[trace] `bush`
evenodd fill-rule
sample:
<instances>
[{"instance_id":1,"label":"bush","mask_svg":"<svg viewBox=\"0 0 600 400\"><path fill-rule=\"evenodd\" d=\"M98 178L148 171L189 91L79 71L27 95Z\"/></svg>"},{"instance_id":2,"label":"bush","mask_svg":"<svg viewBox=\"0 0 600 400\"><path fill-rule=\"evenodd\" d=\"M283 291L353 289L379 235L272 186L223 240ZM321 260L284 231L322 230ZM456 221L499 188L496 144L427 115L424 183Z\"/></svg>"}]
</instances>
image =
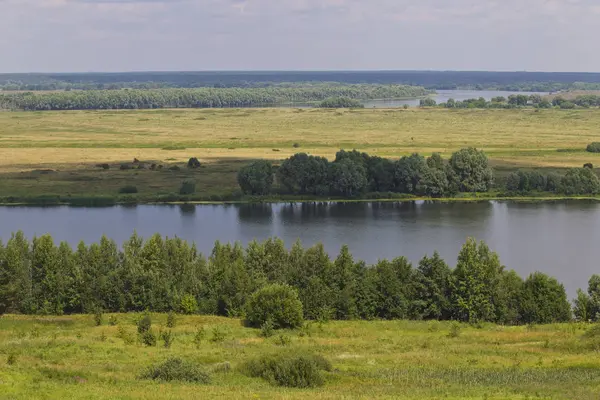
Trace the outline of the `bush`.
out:
<instances>
[{"instance_id":1,"label":"bush","mask_svg":"<svg viewBox=\"0 0 600 400\"><path fill-rule=\"evenodd\" d=\"M12 353L8 355L7 360L7 364L10 366L16 364L17 360L17 355L13 353Z\"/></svg>"},{"instance_id":2,"label":"bush","mask_svg":"<svg viewBox=\"0 0 600 400\"><path fill-rule=\"evenodd\" d=\"M121 164L120 166L120 170L128 170L132 169L131 165L127 164Z\"/></svg>"},{"instance_id":3,"label":"bush","mask_svg":"<svg viewBox=\"0 0 600 400\"><path fill-rule=\"evenodd\" d=\"M324 100L319 104L319 108L364 108L364 105L360 101L347 97L332 97Z\"/></svg>"},{"instance_id":4,"label":"bush","mask_svg":"<svg viewBox=\"0 0 600 400\"><path fill-rule=\"evenodd\" d=\"M198 347L199 347L202 342L205 338L206 336L206 332L204 328L205 327L199 327L194 335L194 337L193 341L197 348Z\"/></svg>"},{"instance_id":5,"label":"bush","mask_svg":"<svg viewBox=\"0 0 600 400\"><path fill-rule=\"evenodd\" d=\"M296 290L288 285L278 284L271 284L260 289L251 296L246 305L246 320L248 325L254 327L260 327L269 320L272 321L274 329L288 328L296 328L302 326L303 320L303 307Z\"/></svg>"},{"instance_id":6,"label":"bush","mask_svg":"<svg viewBox=\"0 0 600 400\"><path fill-rule=\"evenodd\" d=\"M143 334L149 331L151 327L152 323L151 316L147 314L137 322L137 329L139 334Z\"/></svg>"},{"instance_id":7,"label":"bush","mask_svg":"<svg viewBox=\"0 0 600 400\"><path fill-rule=\"evenodd\" d=\"M261 195L270 194L273 183L273 170L271 162L263 160L259 160L241 168L238 173L237 178L238 183L244 194Z\"/></svg>"},{"instance_id":8,"label":"bush","mask_svg":"<svg viewBox=\"0 0 600 400\"><path fill-rule=\"evenodd\" d=\"M182 195L187 195L194 194L196 190L196 186L195 181L191 180L186 180L182 182L179 193Z\"/></svg>"},{"instance_id":9,"label":"bush","mask_svg":"<svg viewBox=\"0 0 600 400\"><path fill-rule=\"evenodd\" d=\"M212 336L210 340L214 343L219 343L224 341L226 337L226 335L224 329L219 326L215 326L212 331Z\"/></svg>"},{"instance_id":10,"label":"bush","mask_svg":"<svg viewBox=\"0 0 600 400\"><path fill-rule=\"evenodd\" d=\"M140 375L140 379L145 379L169 382L172 381L177 381L199 383L206 384L210 383L210 376L197 365L179 358L168 358L165 362L150 367Z\"/></svg>"},{"instance_id":11,"label":"bush","mask_svg":"<svg viewBox=\"0 0 600 400\"><path fill-rule=\"evenodd\" d=\"M175 338L171 330L166 331L162 332L161 331L160 337L162 341L163 339L163 344L165 348L170 348Z\"/></svg>"},{"instance_id":12,"label":"bush","mask_svg":"<svg viewBox=\"0 0 600 400\"><path fill-rule=\"evenodd\" d=\"M420 99L420 107L434 107L436 106L436 102L434 99L430 98Z\"/></svg>"},{"instance_id":13,"label":"bush","mask_svg":"<svg viewBox=\"0 0 600 400\"><path fill-rule=\"evenodd\" d=\"M169 170L174 171L179 171L182 169L177 165L173 165L169 167Z\"/></svg>"},{"instance_id":14,"label":"bush","mask_svg":"<svg viewBox=\"0 0 600 400\"><path fill-rule=\"evenodd\" d=\"M110 326L116 326L118 323L117 317L115 316L110 316L108 322Z\"/></svg>"},{"instance_id":15,"label":"bush","mask_svg":"<svg viewBox=\"0 0 600 400\"><path fill-rule=\"evenodd\" d=\"M321 371L331 371L332 367L329 361L321 356L315 355L292 355L274 355L266 356L246 362L242 367L242 372L251 377L258 377L266 380L274 385L280 386L300 388L308 388L324 385L324 378Z\"/></svg>"},{"instance_id":16,"label":"bush","mask_svg":"<svg viewBox=\"0 0 600 400\"><path fill-rule=\"evenodd\" d=\"M141 340L144 345L151 347L156 346L157 340L156 335L150 330L147 331L141 334Z\"/></svg>"},{"instance_id":17,"label":"bush","mask_svg":"<svg viewBox=\"0 0 600 400\"><path fill-rule=\"evenodd\" d=\"M198 309L198 304L196 299L193 295L189 294L185 294L182 298L181 300L180 307L182 313L189 315L197 313Z\"/></svg>"},{"instance_id":18,"label":"bush","mask_svg":"<svg viewBox=\"0 0 600 400\"><path fill-rule=\"evenodd\" d=\"M261 332L260 336L267 338L268 338L274 335L274 330L273 323L271 319L268 319L260 326Z\"/></svg>"},{"instance_id":19,"label":"bush","mask_svg":"<svg viewBox=\"0 0 600 400\"><path fill-rule=\"evenodd\" d=\"M201 165L200 161L195 157L193 157L189 159L187 165L188 168L199 168Z\"/></svg>"},{"instance_id":20,"label":"bush","mask_svg":"<svg viewBox=\"0 0 600 400\"><path fill-rule=\"evenodd\" d=\"M102 168L104 170L108 170L110 169L110 165L106 163L101 163L103 164L98 164L97 167Z\"/></svg>"},{"instance_id":21,"label":"bush","mask_svg":"<svg viewBox=\"0 0 600 400\"><path fill-rule=\"evenodd\" d=\"M120 194L131 194L138 193L138 191L137 187L132 185L128 185L120 188L119 191Z\"/></svg>"},{"instance_id":22,"label":"bush","mask_svg":"<svg viewBox=\"0 0 600 400\"><path fill-rule=\"evenodd\" d=\"M171 312L169 312L167 316L166 326L169 328L174 328L176 324L176 317L175 313Z\"/></svg>"},{"instance_id":23,"label":"bush","mask_svg":"<svg viewBox=\"0 0 600 400\"><path fill-rule=\"evenodd\" d=\"M101 326L103 322L103 316L102 311L99 310L95 312L94 317L94 321L96 326Z\"/></svg>"},{"instance_id":24,"label":"bush","mask_svg":"<svg viewBox=\"0 0 600 400\"><path fill-rule=\"evenodd\" d=\"M588 152L596 153L600 153L600 142L593 142L589 144L588 143L586 150Z\"/></svg>"},{"instance_id":25,"label":"bush","mask_svg":"<svg viewBox=\"0 0 600 400\"><path fill-rule=\"evenodd\" d=\"M460 324L458 322L454 321L453 321L450 326L450 330L448 334L448 337L452 338L456 338L460 336L461 330Z\"/></svg>"},{"instance_id":26,"label":"bush","mask_svg":"<svg viewBox=\"0 0 600 400\"><path fill-rule=\"evenodd\" d=\"M592 169L594 168L592 163L585 163L583 166L583 168L587 168Z\"/></svg>"}]
</instances>

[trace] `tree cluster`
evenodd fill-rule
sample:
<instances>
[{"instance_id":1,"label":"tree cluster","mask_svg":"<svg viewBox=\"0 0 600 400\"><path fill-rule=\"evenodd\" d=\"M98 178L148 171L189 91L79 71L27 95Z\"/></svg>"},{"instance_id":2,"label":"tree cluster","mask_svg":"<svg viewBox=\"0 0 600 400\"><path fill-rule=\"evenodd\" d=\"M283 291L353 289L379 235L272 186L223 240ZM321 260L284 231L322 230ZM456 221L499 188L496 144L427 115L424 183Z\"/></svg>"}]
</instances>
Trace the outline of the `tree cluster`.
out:
<instances>
[{"instance_id":1,"label":"tree cluster","mask_svg":"<svg viewBox=\"0 0 600 400\"><path fill-rule=\"evenodd\" d=\"M488 159L484 152L473 148L466 148L453 153L447 163L437 152L428 158L415 153L409 156L405 156L395 161L355 151L338 151L335 161L329 162L326 158L300 153L296 154L282 162L277 171L276 176L282 192L292 194L304 195L354 197L369 192L389 192L436 197L462 192L487 192L493 183L493 172L488 163ZM261 161L243 168L238 175L238 181L243 192L249 194L267 194L272 187L273 179L269 162Z\"/></svg>"},{"instance_id":2,"label":"tree cluster","mask_svg":"<svg viewBox=\"0 0 600 400\"><path fill-rule=\"evenodd\" d=\"M359 101L355 99L348 97L331 97L326 99L319 103L319 108L364 108L364 105Z\"/></svg>"},{"instance_id":3,"label":"tree cluster","mask_svg":"<svg viewBox=\"0 0 600 400\"><path fill-rule=\"evenodd\" d=\"M524 193L537 191L558 193L568 195L579 195L596 194L600 193L600 180L595 172L591 168L585 167L583 168L575 168L569 169L564 176L555 173L551 173L546 175L536 171L525 171L519 170L508 175L506 182L506 190L510 192L519 192Z\"/></svg>"},{"instance_id":4,"label":"tree cluster","mask_svg":"<svg viewBox=\"0 0 600 400\"><path fill-rule=\"evenodd\" d=\"M334 97L341 97L351 99L376 99L385 98L416 97L428 93L424 88L399 85L377 85L359 84L355 85L315 84L309 85L284 87L274 86L251 88L196 88L192 89L172 88L143 90L139 89L48 92L40 93L33 92L0 94L0 104L4 104L4 108L9 108L29 111L58 110L124 109L189 108L250 107L299 102L321 101Z\"/></svg>"},{"instance_id":5,"label":"tree cluster","mask_svg":"<svg viewBox=\"0 0 600 400\"><path fill-rule=\"evenodd\" d=\"M87 246L82 242L74 250L66 243L55 244L51 236L46 235L29 240L19 231L4 245L0 245L0 311L30 314L47 314L144 311L166 312L171 310L228 316L248 316L254 326L269 321L283 327L294 324L301 319L429 319L470 321L489 321L508 324L543 323L568 321L572 316L563 285L542 273L534 273L525 280L501 265L499 257L484 244L470 238L460 251L455 269L451 269L435 252L432 257L424 257L415 268L405 257L378 261L374 266L355 260L345 245L333 261L320 244L304 249L298 241L288 250L280 239L270 239L262 243L252 242L246 246L216 243L210 255L205 257L193 246L178 238L164 238L156 234L146 241L135 234L119 248L115 242L104 237L97 243ZM585 310L592 314L597 306L597 285L595 283ZM278 310L278 303L290 305Z\"/></svg>"}]
</instances>

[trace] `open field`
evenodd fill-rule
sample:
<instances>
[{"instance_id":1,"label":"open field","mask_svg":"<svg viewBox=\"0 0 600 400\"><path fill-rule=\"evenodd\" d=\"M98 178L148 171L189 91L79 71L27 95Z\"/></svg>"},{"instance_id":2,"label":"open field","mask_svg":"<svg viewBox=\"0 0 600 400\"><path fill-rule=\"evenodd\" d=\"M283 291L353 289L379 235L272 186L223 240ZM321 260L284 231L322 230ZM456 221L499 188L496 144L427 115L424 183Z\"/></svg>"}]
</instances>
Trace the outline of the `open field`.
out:
<instances>
[{"instance_id":1,"label":"open field","mask_svg":"<svg viewBox=\"0 0 600 400\"><path fill-rule=\"evenodd\" d=\"M579 166L587 162L600 163L600 154L585 153L586 144L600 139L600 112L596 110L490 110L398 109L348 110L298 109L216 109L136 111L0 112L0 197L48 195L74 196L101 195L115 196L119 188L127 184L136 185L142 197L177 192L182 179L191 178L197 180L197 193L204 195L226 195L236 190L236 170L250 159L264 158L279 160L301 151L333 158L337 150L355 148L373 154L394 158L414 152L429 153L437 151L447 156L461 147L474 146L485 150L494 165L502 171L523 167L540 168L561 168ZM165 164L163 171L137 170L119 171L119 165L136 158L147 164ZM178 163L182 168L189 157L198 157L205 165L198 170L169 171L167 167ZM109 163L112 167L107 172L96 167L97 163Z\"/></svg>"},{"instance_id":2,"label":"open field","mask_svg":"<svg viewBox=\"0 0 600 400\"><path fill-rule=\"evenodd\" d=\"M241 327L240 320L201 316L177 317L174 342L169 350L159 341L158 347L146 347L137 341L135 322L141 315L117 314L118 326L107 326L108 315L104 315L104 326L95 326L93 316L38 317L4 316L0 321L0 390L2 398L19 399L39 398L88 399L103 398L128 399L232 398L287 399L381 398L408 399L438 398L457 399L596 399L600 390L600 360L597 352L598 338L585 338L584 333L591 325L576 324L524 327L506 327L491 325L476 327L461 325L457 338L449 335L451 323L390 321L312 323L302 336L298 331L287 331L282 334L289 339L288 345L277 344L279 336L267 339L258 336L259 330ZM314 389L286 389L273 386L259 379L246 377L238 370L242 363L268 352L311 352L323 355L333 363L333 371L326 374L325 386ZM184 383L157 383L138 379L138 375L148 366L164 360L173 355L197 363L210 372L216 364L228 362L232 366L230 372L211 372L212 382L207 385ZM153 330L165 329L166 315L153 314ZM225 334L223 342L211 342L212 331L218 325ZM199 327L205 328L206 336L198 346L193 342ZM128 343L122 338L128 336L134 340ZM6 363L12 354L12 366Z\"/></svg>"}]
</instances>

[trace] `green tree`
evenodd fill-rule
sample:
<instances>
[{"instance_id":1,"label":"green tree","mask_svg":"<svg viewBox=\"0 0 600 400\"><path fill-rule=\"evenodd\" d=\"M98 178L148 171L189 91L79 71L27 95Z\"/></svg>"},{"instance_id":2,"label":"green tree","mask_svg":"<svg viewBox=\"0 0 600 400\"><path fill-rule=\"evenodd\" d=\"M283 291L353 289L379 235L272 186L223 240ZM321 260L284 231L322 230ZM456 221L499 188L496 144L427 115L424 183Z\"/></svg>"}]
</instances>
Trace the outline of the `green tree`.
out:
<instances>
[{"instance_id":1,"label":"green tree","mask_svg":"<svg viewBox=\"0 0 600 400\"><path fill-rule=\"evenodd\" d=\"M277 172L278 179L282 186L288 191L295 194L305 194L322 195L328 193L329 181L329 162L325 158L307 155L306 153L298 153L283 162Z\"/></svg>"},{"instance_id":2,"label":"green tree","mask_svg":"<svg viewBox=\"0 0 600 400\"><path fill-rule=\"evenodd\" d=\"M449 164L453 173L449 176L449 180L454 181L459 191L464 192L484 192L488 191L493 182L493 172L488 163L488 158L484 152L473 148L464 148L452 154Z\"/></svg>"},{"instance_id":3,"label":"green tree","mask_svg":"<svg viewBox=\"0 0 600 400\"><path fill-rule=\"evenodd\" d=\"M414 276L415 286L415 299L413 316L420 319L445 319L449 318L451 314L450 293L450 280L452 271L436 251L432 258L425 257L420 260L419 265Z\"/></svg>"},{"instance_id":4,"label":"green tree","mask_svg":"<svg viewBox=\"0 0 600 400\"><path fill-rule=\"evenodd\" d=\"M331 164L331 183L332 191L347 197L352 197L364 191L367 186L367 176L366 171L362 163L347 158Z\"/></svg>"},{"instance_id":5,"label":"green tree","mask_svg":"<svg viewBox=\"0 0 600 400\"><path fill-rule=\"evenodd\" d=\"M494 299L503 269L501 265L497 254L491 251L483 241L478 245L474 239L469 238L459 253L457 265L453 272L452 283L452 300L455 318L461 321L492 321L495 317L495 308Z\"/></svg>"},{"instance_id":6,"label":"green tree","mask_svg":"<svg viewBox=\"0 0 600 400\"><path fill-rule=\"evenodd\" d=\"M543 324L558 322L565 322L571 320L571 308L567 298L564 286L555 279L539 272L530 275L524 282L521 302L523 322Z\"/></svg>"},{"instance_id":7,"label":"green tree","mask_svg":"<svg viewBox=\"0 0 600 400\"><path fill-rule=\"evenodd\" d=\"M413 269L410 263L405 257L400 257L391 261L385 260L380 260L375 267L377 274L376 288L378 295L377 315L381 318L386 319L401 319L408 318L412 303L414 294L414 286L412 280Z\"/></svg>"},{"instance_id":8,"label":"green tree","mask_svg":"<svg viewBox=\"0 0 600 400\"><path fill-rule=\"evenodd\" d=\"M264 160L256 161L240 169L237 176L237 180L240 187L245 194L260 195L265 195L270 193L273 185L273 170L271 162Z\"/></svg>"},{"instance_id":9,"label":"green tree","mask_svg":"<svg viewBox=\"0 0 600 400\"><path fill-rule=\"evenodd\" d=\"M568 195L572 195L595 194L600 193L600 180L593 170L588 168L573 168L568 170L564 177L562 178L560 186L560 191Z\"/></svg>"},{"instance_id":10,"label":"green tree","mask_svg":"<svg viewBox=\"0 0 600 400\"><path fill-rule=\"evenodd\" d=\"M424 174L427 169L427 164L424 157L416 153L415 153L410 156L405 156L396 162L395 169L395 186L400 193L418 194L421 189L420 184Z\"/></svg>"},{"instance_id":11,"label":"green tree","mask_svg":"<svg viewBox=\"0 0 600 400\"><path fill-rule=\"evenodd\" d=\"M288 285L276 284L271 284L260 289L250 296L246 305L246 320L249 325L253 327L259 327L269 320L272 324L274 329L291 328L297 328L301 326L303 322L303 308L296 290Z\"/></svg>"}]
</instances>

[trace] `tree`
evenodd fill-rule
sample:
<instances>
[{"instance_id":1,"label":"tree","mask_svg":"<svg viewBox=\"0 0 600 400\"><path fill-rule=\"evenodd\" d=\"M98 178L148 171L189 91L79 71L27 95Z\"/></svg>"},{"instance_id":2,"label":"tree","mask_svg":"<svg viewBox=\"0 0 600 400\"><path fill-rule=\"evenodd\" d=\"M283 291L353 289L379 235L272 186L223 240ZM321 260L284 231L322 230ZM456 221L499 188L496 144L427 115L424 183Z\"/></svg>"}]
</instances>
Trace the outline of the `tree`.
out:
<instances>
[{"instance_id":1,"label":"tree","mask_svg":"<svg viewBox=\"0 0 600 400\"><path fill-rule=\"evenodd\" d=\"M456 268L453 272L451 288L452 288L452 300L455 318L461 321L492 321L495 317L495 308L494 299L503 269L501 265L497 254L491 251L483 241L478 245L474 239L469 238L460 251Z\"/></svg>"},{"instance_id":2,"label":"tree","mask_svg":"<svg viewBox=\"0 0 600 400\"><path fill-rule=\"evenodd\" d=\"M245 194L260 195L266 195L270 193L273 185L273 168L271 162L264 160L256 161L248 165L241 168L237 176L237 180L240 187Z\"/></svg>"},{"instance_id":3,"label":"tree","mask_svg":"<svg viewBox=\"0 0 600 400\"><path fill-rule=\"evenodd\" d=\"M577 318L582 321L592 321L596 322L600 321L600 275L593 275L588 282L588 289L586 293L581 290L577 290L577 297L574 302L575 304L574 313Z\"/></svg>"},{"instance_id":4,"label":"tree","mask_svg":"<svg viewBox=\"0 0 600 400\"><path fill-rule=\"evenodd\" d=\"M596 194L600 192L600 180L593 170L588 168L573 168L568 170L564 177L561 179L560 190L567 195L586 194Z\"/></svg>"},{"instance_id":5,"label":"tree","mask_svg":"<svg viewBox=\"0 0 600 400\"><path fill-rule=\"evenodd\" d=\"M571 320L571 308L567 298L564 286L555 279L539 272L530 275L525 281L523 285L522 302L521 300L523 322L530 323L544 324L558 322L565 322Z\"/></svg>"},{"instance_id":6,"label":"tree","mask_svg":"<svg viewBox=\"0 0 600 400\"><path fill-rule=\"evenodd\" d=\"M424 157L416 153L415 153L410 156L405 156L396 162L395 169L395 186L399 192L413 194L420 192L420 183L424 173L427 168L427 164Z\"/></svg>"},{"instance_id":7,"label":"tree","mask_svg":"<svg viewBox=\"0 0 600 400\"><path fill-rule=\"evenodd\" d=\"M464 192L484 192L488 191L493 182L493 172L491 168L488 164L488 158L484 152L471 147L462 149L452 154L449 163L452 173L448 180L454 181L459 191Z\"/></svg>"},{"instance_id":8,"label":"tree","mask_svg":"<svg viewBox=\"0 0 600 400\"><path fill-rule=\"evenodd\" d=\"M380 318L387 319L402 319L408 317L413 299L414 286L412 280L412 266L408 260L402 256L391 261L385 260L380 260L375 267L377 275L376 282L376 290L378 295L377 310L377 314Z\"/></svg>"},{"instance_id":9,"label":"tree","mask_svg":"<svg viewBox=\"0 0 600 400\"><path fill-rule=\"evenodd\" d=\"M367 175L364 167L361 162L347 158L340 161L335 162L331 164L331 183L332 191L347 197L352 197L360 193L366 189L367 185Z\"/></svg>"},{"instance_id":10,"label":"tree","mask_svg":"<svg viewBox=\"0 0 600 400\"><path fill-rule=\"evenodd\" d=\"M249 326L256 327L262 326L265 322L270 321L273 325L273 329L291 328L293 329L301 326L303 322L303 307L298 297L297 291L288 285L276 284L272 284L264 287L255 292L248 300L246 307L246 320Z\"/></svg>"},{"instance_id":11,"label":"tree","mask_svg":"<svg viewBox=\"0 0 600 400\"><path fill-rule=\"evenodd\" d=\"M450 279L452 272L446 263L441 258L437 252L434 252L433 257L425 257L421 260L414 276L415 284L415 298L413 316L417 318L428 319L445 319L450 317Z\"/></svg>"},{"instance_id":12,"label":"tree","mask_svg":"<svg viewBox=\"0 0 600 400\"><path fill-rule=\"evenodd\" d=\"M329 162L324 158L316 156L310 156L305 153L298 153L283 162L278 170L277 175L280 183L290 192L296 194L305 194L322 195L328 193L329 181Z\"/></svg>"},{"instance_id":13,"label":"tree","mask_svg":"<svg viewBox=\"0 0 600 400\"><path fill-rule=\"evenodd\" d=\"M369 191L380 192L390 192L395 190L395 185L394 181L395 175L395 165L391 160L375 156L369 159L367 163L369 186Z\"/></svg>"},{"instance_id":14,"label":"tree","mask_svg":"<svg viewBox=\"0 0 600 400\"><path fill-rule=\"evenodd\" d=\"M435 100L429 97L420 100L420 107L435 107L437 104Z\"/></svg>"}]
</instances>

